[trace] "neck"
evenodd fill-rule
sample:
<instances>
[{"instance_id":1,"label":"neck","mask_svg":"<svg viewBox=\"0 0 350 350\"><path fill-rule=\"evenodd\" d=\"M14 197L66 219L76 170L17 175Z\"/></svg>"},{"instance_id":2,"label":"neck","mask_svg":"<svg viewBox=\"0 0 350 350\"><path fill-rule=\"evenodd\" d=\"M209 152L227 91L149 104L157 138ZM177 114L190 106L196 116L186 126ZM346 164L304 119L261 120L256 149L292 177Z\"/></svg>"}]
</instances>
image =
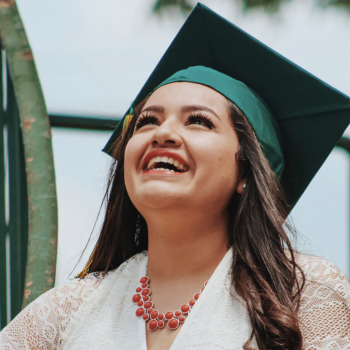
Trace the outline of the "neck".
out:
<instances>
[{"instance_id":1,"label":"neck","mask_svg":"<svg viewBox=\"0 0 350 350\"><path fill-rule=\"evenodd\" d=\"M145 217L147 222L148 230L148 274L151 279L161 279L162 281L173 280L184 280L193 278L208 279L214 271L229 248L226 218L221 215L214 215L206 217L203 213L183 212L177 214L173 213L158 213L155 216L154 212L150 215Z\"/></svg>"}]
</instances>

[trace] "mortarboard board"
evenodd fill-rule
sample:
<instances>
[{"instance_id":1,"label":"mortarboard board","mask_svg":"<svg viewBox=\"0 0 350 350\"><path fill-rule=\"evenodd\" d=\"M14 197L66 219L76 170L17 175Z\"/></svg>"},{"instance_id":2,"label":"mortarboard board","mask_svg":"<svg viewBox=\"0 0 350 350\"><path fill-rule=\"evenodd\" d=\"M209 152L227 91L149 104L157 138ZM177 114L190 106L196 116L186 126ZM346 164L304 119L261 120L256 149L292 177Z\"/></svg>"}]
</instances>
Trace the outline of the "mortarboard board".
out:
<instances>
[{"instance_id":1,"label":"mortarboard board","mask_svg":"<svg viewBox=\"0 0 350 350\"><path fill-rule=\"evenodd\" d=\"M185 81L177 78L181 70L187 72L196 67L207 71L216 71L238 83L242 82L266 108L265 116L274 120L265 119L264 125L254 122L254 115L248 116L244 106L238 106L246 115L252 125L272 168L280 178L288 199L289 204L293 207L328 156L350 122L350 98L320 80L263 44L205 6L199 3L192 12L149 78L134 101L132 107L137 104L158 87L172 81ZM110 154L112 145L121 132L129 113L129 109L110 138L103 151ZM213 87L234 102L236 98L227 96L233 93L229 87L218 89L217 82L205 84ZM277 160L267 153L269 146L276 149ZM283 157L278 157L283 148ZM265 123L271 123L267 129Z\"/></svg>"}]
</instances>

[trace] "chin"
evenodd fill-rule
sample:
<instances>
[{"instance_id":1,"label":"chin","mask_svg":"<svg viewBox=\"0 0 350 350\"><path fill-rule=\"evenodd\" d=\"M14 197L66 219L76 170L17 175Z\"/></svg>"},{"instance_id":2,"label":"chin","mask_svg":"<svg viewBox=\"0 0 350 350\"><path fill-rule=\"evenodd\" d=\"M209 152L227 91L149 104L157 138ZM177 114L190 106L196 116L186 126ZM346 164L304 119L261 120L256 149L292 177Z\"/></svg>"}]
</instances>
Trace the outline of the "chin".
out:
<instances>
[{"instance_id":1,"label":"chin","mask_svg":"<svg viewBox=\"0 0 350 350\"><path fill-rule=\"evenodd\" d=\"M139 192L135 201L135 207L146 207L154 209L163 209L170 208L175 206L179 206L183 200L185 196L177 191L161 188L157 187L159 188L145 189Z\"/></svg>"}]
</instances>

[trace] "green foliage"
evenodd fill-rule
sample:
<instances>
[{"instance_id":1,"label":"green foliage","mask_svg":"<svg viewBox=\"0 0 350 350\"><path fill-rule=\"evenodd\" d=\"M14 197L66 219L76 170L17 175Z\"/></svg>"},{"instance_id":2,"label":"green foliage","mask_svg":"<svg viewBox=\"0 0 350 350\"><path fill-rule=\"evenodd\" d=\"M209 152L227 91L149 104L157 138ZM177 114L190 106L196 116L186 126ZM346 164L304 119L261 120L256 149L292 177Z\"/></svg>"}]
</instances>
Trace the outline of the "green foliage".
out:
<instances>
[{"instance_id":1,"label":"green foliage","mask_svg":"<svg viewBox=\"0 0 350 350\"><path fill-rule=\"evenodd\" d=\"M179 8L181 12L185 15L187 15L191 12L193 8L193 7L192 3L191 5L188 0L156 0L156 1L153 7L153 12L158 14L163 11L163 10L171 7L175 7Z\"/></svg>"},{"instance_id":2,"label":"green foliage","mask_svg":"<svg viewBox=\"0 0 350 350\"><path fill-rule=\"evenodd\" d=\"M242 0L243 4L243 10L248 10L258 8L260 8L268 12L277 12L279 9L280 5L290 0Z\"/></svg>"},{"instance_id":3,"label":"green foliage","mask_svg":"<svg viewBox=\"0 0 350 350\"><path fill-rule=\"evenodd\" d=\"M232 2L236 1L240 1L243 5L243 11L248 11L252 9L261 9L269 13L277 12L282 4L291 0L226 0ZM155 3L153 7L153 12L158 14L162 12L162 11L171 7L178 8L183 15L188 15L192 11L193 7L192 2L188 0L155 0ZM322 7L326 8L329 7L337 7L347 9L350 11L350 0L318 0L318 4Z\"/></svg>"},{"instance_id":4,"label":"green foliage","mask_svg":"<svg viewBox=\"0 0 350 350\"><path fill-rule=\"evenodd\" d=\"M323 7L333 6L335 7L344 8L350 11L350 0L319 0L319 4Z\"/></svg>"}]
</instances>

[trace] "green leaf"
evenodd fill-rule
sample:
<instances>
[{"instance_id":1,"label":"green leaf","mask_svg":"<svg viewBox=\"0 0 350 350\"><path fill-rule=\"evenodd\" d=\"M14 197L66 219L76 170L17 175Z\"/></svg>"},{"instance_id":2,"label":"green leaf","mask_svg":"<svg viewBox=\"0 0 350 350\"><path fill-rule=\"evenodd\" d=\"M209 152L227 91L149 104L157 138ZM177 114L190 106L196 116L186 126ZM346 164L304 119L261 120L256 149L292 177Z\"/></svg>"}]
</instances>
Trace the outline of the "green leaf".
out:
<instances>
[{"instance_id":1,"label":"green leaf","mask_svg":"<svg viewBox=\"0 0 350 350\"><path fill-rule=\"evenodd\" d=\"M253 9L259 8L271 13L277 12L282 4L290 0L242 0L243 4L243 11L247 11Z\"/></svg>"},{"instance_id":2,"label":"green leaf","mask_svg":"<svg viewBox=\"0 0 350 350\"><path fill-rule=\"evenodd\" d=\"M189 3L188 0L156 0L156 1L153 7L153 12L157 14L158 14L171 7L174 7L179 9L183 15L187 16L192 10L193 8L192 4Z\"/></svg>"}]
</instances>

